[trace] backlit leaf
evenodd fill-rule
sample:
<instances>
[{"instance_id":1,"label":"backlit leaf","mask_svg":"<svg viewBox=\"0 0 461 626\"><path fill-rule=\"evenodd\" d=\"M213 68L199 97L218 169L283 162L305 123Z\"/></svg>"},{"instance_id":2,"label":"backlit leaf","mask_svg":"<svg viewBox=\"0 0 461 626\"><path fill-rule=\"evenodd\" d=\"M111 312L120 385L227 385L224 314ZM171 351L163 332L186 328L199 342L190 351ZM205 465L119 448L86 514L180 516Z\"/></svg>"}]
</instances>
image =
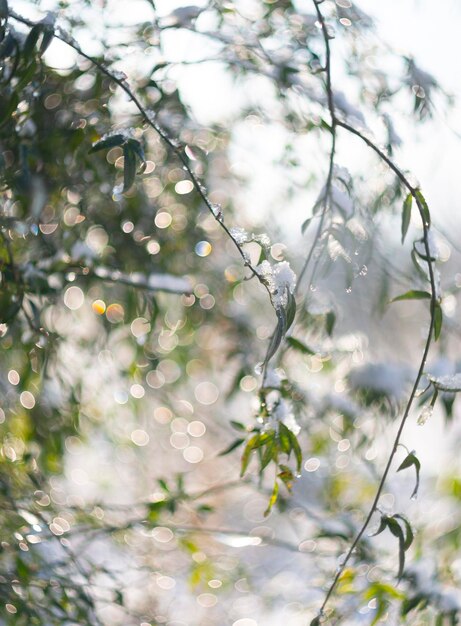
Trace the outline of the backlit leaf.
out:
<instances>
[{"instance_id":1,"label":"backlit leaf","mask_svg":"<svg viewBox=\"0 0 461 626\"><path fill-rule=\"evenodd\" d=\"M403 206L401 231L402 235L402 244L404 243L405 237L407 233L410 222L411 217L411 213L412 203L413 197L411 193L406 196Z\"/></svg>"},{"instance_id":2,"label":"backlit leaf","mask_svg":"<svg viewBox=\"0 0 461 626\"><path fill-rule=\"evenodd\" d=\"M431 299L431 295L429 292L417 290L411 290L407 292L396 297L391 300L391 304L393 302L407 300Z\"/></svg>"}]
</instances>

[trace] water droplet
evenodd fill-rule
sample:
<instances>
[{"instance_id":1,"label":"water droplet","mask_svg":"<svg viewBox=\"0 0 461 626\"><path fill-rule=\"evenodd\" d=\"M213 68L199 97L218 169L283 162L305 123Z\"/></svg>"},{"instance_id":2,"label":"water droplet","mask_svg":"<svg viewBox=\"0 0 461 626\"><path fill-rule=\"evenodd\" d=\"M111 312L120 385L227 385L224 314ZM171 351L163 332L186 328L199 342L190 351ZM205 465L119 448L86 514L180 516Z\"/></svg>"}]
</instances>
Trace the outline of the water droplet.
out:
<instances>
[{"instance_id":1,"label":"water droplet","mask_svg":"<svg viewBox=\"0 0 461 626\"><path fill-rule=\"evenodd\" d=\"M311 292L315 292L317 289L317 287L313 284L310 285L310 290Z\"/></svg>"},{"instance_id":2,"label":"water droplet","mask_svg":"<svg viewBox=\"0 0 461 626\"><path fill-rule=\"evenodd\" d=\"M350 286L346 288L345 291L348 295L349 294L352 292L352 286Z\"/></svg>"},{"instance_id":3,"label":"water droplet","mask_svg":"<svg viewBox=\"0 0 461 626\"><path fill-rule=\"evenodd\" d=\"M366 265L363 265L359 273L360 276L366 276L368 271L368 269Z\"/></svg>"},{"instance_id":4,"label":"water droplet","mask_svg":"<svg viewBox=\"0 0 461 626\"><path fill-rule=\"evenodd\" d=\"M355 256L358 256L359 255L359 251L357 250L355 250L354 253Z\"/></svg>"},{"instance_id":5,"label":"water droplet","mask_svg":"<svg viewBox=\"0 0 461 626\"><path fill-rule=\"evenodd\" d=\"M413 493L410 499L413 501L417 500L417 494L415 493L414 495Z\"/></svg>"}]
</instances>

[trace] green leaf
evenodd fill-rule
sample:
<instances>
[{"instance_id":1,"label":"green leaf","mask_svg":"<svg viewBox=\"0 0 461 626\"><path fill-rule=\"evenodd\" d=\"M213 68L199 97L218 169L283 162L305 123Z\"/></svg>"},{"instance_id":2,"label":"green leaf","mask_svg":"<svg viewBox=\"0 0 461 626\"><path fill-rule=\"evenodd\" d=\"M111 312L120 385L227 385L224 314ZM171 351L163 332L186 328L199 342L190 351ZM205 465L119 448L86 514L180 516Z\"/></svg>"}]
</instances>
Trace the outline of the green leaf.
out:
<instances>
[{"instance_id":1,"label":"green leaf","mask_svg":"<svg viewBox=\"0 0 461 626\"><path fill-rule=\"evenodd\" d=\"M8 15L8 5L7 0L0 0L0 19L7 19Z\"/></svg>"},{"instance_id":2,"label":"green leaf","mask_svg":"<svg viewBox=\"0 0 461 626\"><path fill-rule=\"evenodd\" d=\"M42 31L42 26L37 24L32 27L27 36L26 40L24 44L23 52L25 57L30 57L33 53L36 45L38 41L40 35Z\"/></svg>"},{"instance_id":3,"label":"green leaf","mask_svg":"<svg viewBox=\"0 0 461 626\"><path fill-rule=\"evenodd\" d=\"M94 143L89 151L90 154L104 149L107 149L118 146L122 146L125 142L125 136L122 134L114 134L104 139L102 139Z\"/></svg>"},{"instance_id":4,"label":"green leaf","mask_svg":"<svg viewBox=\"0 0 461 626\"><path fill-rule=\"evenodd\" d=\"M304 234L313 218L312 217L307 219L303 222L303 223L301 227L301 231L303 235Z\"/></svg>"},{"instance_id":5,"label":"green leaf","mask_svg":"<svg viewBox=\"0 0 461 626\"><path fill-rule=\"evenodd\" d=\"M402 237L402 244L403 244L409 227L411 216L412 203L413 197L410 192L405 199L403 206L402 219L401 229Z\"/></svg>"},{"instance_id":6,"label":"green leaf","mask_svg":"<svg viewBox=\"0 0 461 626\"><path fill-rule=\"evenodd\" d=\"M371 534L370 536L376 536L380 534L386 529L387 525L387 519L389 519L385 516L382 516L380 520L380 524L376 532Z\"/></svg>"},{"instance_id":7,"label":"green leaf","mask_svg":"<svg viewBox=\"0 0 461 626\"><path fill-rule=\"evenodd\" d=\"M420 593L415 596L404 600L401 606L401 610L400 611L402 616L406 615L413 609L417 607L420 603L425 602L424 606L420 608L422 608L426 605L428 601L428 597Z\"/></svg>"},{"instance_id":8,"label":"green leaf","mask_svg":"<svg viewBox=\"0 0 461 626\"><path fill-rule=\"evenodd\" d=\"M245 439L244 438L240 438L233 441L231 444L218 454L218 456L224 456L230 453L244 443Z\"/></svg>"},{"instance_id":9,"label":"green leaf","mask_svg":"<svg viewBox=\"0 0 461 626\"><path fill-rule=\"evenodd\" d=\"M397 470L397 472L401 471L410 467L413 466L415 467L416 475L416 484L411 496L412 499L416 497L418 492L420 480L420 469L421 465L419 460L414 454L410 452L400 465Z\"/></svg>"},{"instance_id":10,"label":"green leaf","mask_svg":"<svg viewBox=\"0 0 461 626\"><path fill-rule=\"evenodd\" d=\"M279 466L280 471L277 475L284 484L289 492L291 491L293 485L294 477L293 473L290 468L285 465L281 464Z\"/></svg>"},{"instance_id":11,"label":"green leaf","mask_svg":"<svg viewBox=\"0 0 461 626\"><path fill-rule=\"evenodd\" d=\"M262 436L259 432L249 439L245 447L244 451L242 455L241 464L241 470L240 475L243 476L247 469L250 460L251 452L262 444L261 443Z\"/></svg>"},{"instance_id":12,"label":"green leaf","mask_svg":"<svg viewBox=\"0 0 461 626\"><path fill-rule=\"evenodd\" d=\"M127 192L132 186L134 182L136 174L136 157L135 153L129 144L125 144L123 147L124 163L124 176L123 193Z\"/></svg>"},{"instance_id":13,"label":"green leaf","mask_svg":"<svg viewBox=\"0 0 461 626\"><path fill-rule=\"evenodd\" d=\"M288 429L289 430L289 434L291 445L295 455L297 463L297 472L301 472L302 460L302 453L298 440L296 436L292 431Z\"/></svg>"},{"instance_id":14,"label":"green leaf","mask_svg":"<svg viewBox=\"0 0 461 626\"><path fill-rule=\"evenodd\" d=\"M286 425L281 422L279 424L279 432L278 434L279 438L280 446L283 452L288 455L291 453L292 447L290 435L291 431L287 427Z\"/></svg>"},{"instance_id":15,"label":"green leaf","mask_svg":"<svg viewBox=\"0 0 461 626\"><path fill-rule=\"evenodd\" d=\"M406 517L401 514L395 514L393 517L398 519L402 521L405 527L406 534L404 543L404 547L405 551L409 549L409 548L412 544L414 538L414 534L410 524Z\"/></svg>"},{"instance_id":16,"label":"green leaf","mask_svg":"<svg viewBox=\"0 0 461 626\"><path fill-rule=\"evenodd\" d=\"M289 346L303 354L311 355L315 355L317 353L299 340L293 337L287 337L286 340Z\"/></svg>"},{"instance_id":17,"label":"green leaf","mask_svg":"<svg viewBox=\"0 0 461 626\"><path fill-rule=\"evenodd\" d=\"M418 205L423 217L426 226L430 228L431 222L430 212L426 201L420 190L416 188L415 193Z\"/></svg>"},{"instance_id":18,"label":"green leaf","mask_svg":"<svg viewBox=\"0 0 461 626\"><path fill-rule=\"evenodd\" d=\"M286 314L286 328L285 332L290 328L294 321L296 313L296 301L294 295L288 291L287 296L287 304L285 308Z\"/></svg>"},{"instance_id":19,"label":"green leaf","mask_svg":"<svg viewBox=\"0 0 461 626\"><path fill-rule=\"evenodd\" d=\"M283 308L276 309L277 319L278 317L277 325L275 329L268 347L266 355L264 360L264 364L267 364L274 355L279 347L286 330L286 316L285 312Z\"/></svg>"},{"instance_id":20,"label":"green leaf","mask_svg":"<svg viewBox=\"0 0 461 626\"><path fill-rule=\"evenodd\" d=\"M427 281L427 275L421 266L418 260L419 256L416 251L414 247L413 248L411 252L411 258L414 266L421 278L422 278Z\"/></svg>"},{"instance_id":21,"label":"green leaf","mask_svg":"<svg viewBox=\"0 0 461 626\"><path fill-rule=\"evenodd\" d=\"M411 290L403 294L392 299L390 303L394 302L406 300L430 299L431 299L431 295L429 292L417 290Z\"/></svg>"},{"instance_id":22,"label":"green leaf","mask_svg":"<svg viewBox=\"0 0 461 626\"><path fill-rule=\"evenodd\" d=\"M433 313L434 317L434 337L435 341L437 341L440 335L442 326L443 318L443 314L442 309L439 303L436 303L434 309Z\"/></svg>"},{"instance_id":23,"label":"green leaf","mask_svg":"<svg viewBox=\"0 0 461 626\"><path fill-rule=\"evenodd\" d=\"M274 485L273 490L267 507L264 513L264 517L267 517L270 513L273 507L277 500L279 491L279 486L277 480L274 483Z\"/></svg>"},{"instance_id":24,"label":"green leaf","mask_svg":"<svg viewBox=\"0 0 461 626\"><path fill-rule=\"evenodd\" d=\"M230 423L236 430L239 430L246 431L246 426L242 423L237 421L231 420Z\"/></svg>"},{"instance_id":25,"label":"green leaf","mask_svg":"<svg viewBox=\"0 0 461 626\"><path fill-rule=\"evenodd\" d=\"M43 28L43 34L39 49L40 55L44 54L44 53L52 42L54 36L54 32L53 28L47 26Z\"/></svg>"},{"instance_id":26,"label":"green leaf","mask_svg":"<svg viewBox=\"0 0 461 626\"><path fill-rule=\"evenodd\" d=\"M129 139L126 143L133 151L139 159L141 162L141 173L145 168L147 164L144 152L140 142L137 140L133 139Z\"/></svg>"},{"instance_id":27,"label":"green leaf","mask_svg":"<svg viewBox=\"0 0 461 626\"><path fill-rule=\"evenodd\" d=\"M153 502L148 504L148 511L147 520L154 523L158 521L160 515L168 506L168 500L159 500L161 501Z\"/></svg>"},{"instance_id":28,"label":"green leaf","mask_svg":"<svg viewBox=\"0 0 461 626\"><path fill-rule=\"evenodd\" d=\"M164 479L159 478L157 481L159 485L166 493L170 493L170 489Z\"/></svg>"},{"instance_id":29,"label":"green leaf","mask_svg":"<svg viewBox=\"0 0 461 626\"><path fill-rule=\"evenodd\" d=\"M260 459L260 471L264 470L269 464L272 460L276 460L277 456L275 441L275 434L271 441L269 441L265 447Z\"/></svg>"},{"instance_id":30,"label":"green leaf","mask_svg":"<svg viewBox=\"0 0 461 626\"><path fill-rule=\"evenodd\" d=\"M398 538L399 546L399 557L398 580L400 580L403 574L405 562L405 551L406 539L403 532L402 528L396 518L397 516L387 517L387 525L389 529L394 536ZM412 542L412 535L411 540Z\"/></svg>"},{"instance_id":31,"label":"green leaf","mask_svg":"<svg viewBox=\"0 0 461 626\"><path fill-rule=\"evenodd\" d=\"M310 626L320 626L321 622L321 616L317 616L317 617L313 619L310 623Z\"/></svg>"},{"instance_id":32,"label":"green leaf","mask_svg":"<svg viewBox=\"0 0 461 626\"><path fill-rule=\"evenodd\" d=\"M329 311L326 315L326 329L327 333L331 338L333 331L336 321L336 316L334 312L333 311Z\"/></svg>"}]
</instances>

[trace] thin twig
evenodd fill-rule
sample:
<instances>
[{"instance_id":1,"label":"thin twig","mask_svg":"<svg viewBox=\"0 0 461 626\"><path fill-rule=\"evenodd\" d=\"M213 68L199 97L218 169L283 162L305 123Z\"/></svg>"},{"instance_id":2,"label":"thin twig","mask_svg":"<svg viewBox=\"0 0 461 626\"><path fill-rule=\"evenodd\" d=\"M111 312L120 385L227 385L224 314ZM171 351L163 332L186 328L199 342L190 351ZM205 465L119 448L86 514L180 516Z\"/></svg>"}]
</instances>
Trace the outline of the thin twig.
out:
<instances>
[{"instance_id":1,"label":"thin twig","mask_svg":"<svg viewBox=\"0 0 461 626\"><path fill-rule=\"evenodd\" d=\"M377 509L378 503L393 461L418 388L420 380L423 374L433 335L437 302L433 263L431 255L428 236L429 230L429 225L426 220L426 214L416 187L411 184L406 176L384 152L367 136L343 120L336 119L336 124L362 140L391 170L398 178L414 199L419 211L423 228L423 240L426 254L431 292L429 329L417 374L394 440L393 446L377 488L376 494L366 517L340 566L337 570L319 611L319 616L323 615L328 602L334 591L338 582ZM329 51L329 39L324 17L320 10L318 0L314 1L324 37L325 48ZM330 83L329 102L332 96Z\"/></svg>"}]
</instances>

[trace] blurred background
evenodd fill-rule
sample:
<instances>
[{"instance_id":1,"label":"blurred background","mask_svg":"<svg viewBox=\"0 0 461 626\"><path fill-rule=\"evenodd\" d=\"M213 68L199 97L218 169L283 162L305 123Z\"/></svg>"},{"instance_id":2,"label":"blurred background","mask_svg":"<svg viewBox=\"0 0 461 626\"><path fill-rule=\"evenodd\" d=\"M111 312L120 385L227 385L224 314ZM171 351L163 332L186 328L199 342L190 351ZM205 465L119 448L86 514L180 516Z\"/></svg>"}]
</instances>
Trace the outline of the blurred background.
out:
<instances>
[{"instance_id":1,"label":"blurred background","mask_svg":"<svg viewBox=\"0 0 461 626\"><path fill-rule=\"evenodd\" d=\"M10 19L2 21L2 81L5 95L0 117L1 193L0 395L1 481L0 623L209 626L302 626L315 617L334 575L369 509L419 366L429 322L427 301L389 302L409 290L429 290L420 221L415 206L403 246L401 228L405 189L361 139L337 127L334 157L325 82L325 45L313 2L284 0L207 2L191 6L171 0L72 2L9 0ZM442 336L433 345L403 439L372 524L332 598L329 619L333 624L456 624L461 604L459 413L452 377L445 390L430 382L460 372L458 299L461 283L457 181L460 123L456 65L461 8L455 0L384 3L339 1L320 4L330 31L332 83L337 115L376 143L423 192L432 214L431 244L443 314ZM266 427L265 400L299 442L303 455L300 473L293 454L286 461L295 479L291 492L282 483L276 505L266 514L277 470L271 463L263 473L257 451L242 479L241 456L248 438ZM289 262L297 277L295 321L263 378L261 367L278 317L265 288L251 273L222 223L230 230L253 267ZM401 547L390 531L371 539L382 515L407 515L415 532L402 581L396 582ZM144 109L172 141L165 142L131 101L122 85L138 95ZM210 211L177 154L184 154L211 207ZM115 81L76 51L75 44L115 75ZM137 176L127 184L128 158L136 162ZM418 459L403 471L395 471L411 453ZM33 38L29 23L45 19Z\"/></svg>"}]
</instances>

